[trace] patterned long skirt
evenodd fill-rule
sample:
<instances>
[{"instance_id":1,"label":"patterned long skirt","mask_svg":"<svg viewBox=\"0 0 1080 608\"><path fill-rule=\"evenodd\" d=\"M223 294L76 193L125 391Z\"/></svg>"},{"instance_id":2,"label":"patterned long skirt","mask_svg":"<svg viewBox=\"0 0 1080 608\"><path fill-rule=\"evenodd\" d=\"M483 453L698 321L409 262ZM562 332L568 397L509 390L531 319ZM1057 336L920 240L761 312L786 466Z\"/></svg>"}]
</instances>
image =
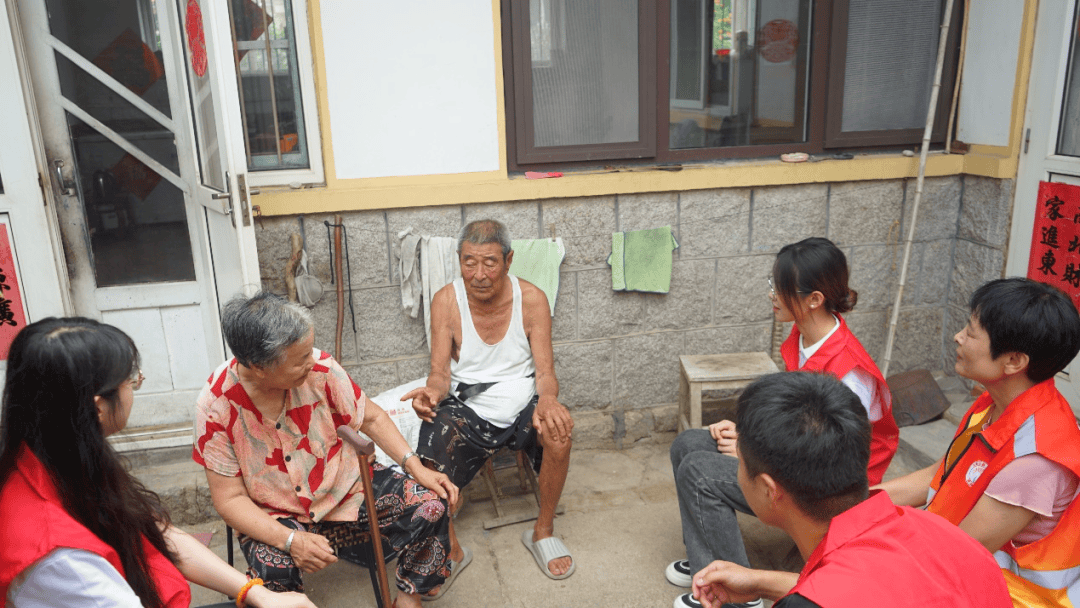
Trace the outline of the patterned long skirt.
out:
<instances>
[{"instance_id":1,"label":"patterned long skirt","mask_svg":"<svg viewBox=\"0 0 1080 608\"><path fill-rule=\"evenodd\" d=\"M397 557L396 585L402 592L424 594L442 584L449 575L449 559L448 512L445 500L407 476L376 464L372 481L384 556L387 561ZM356 522L333 522L303 523L291 518L277 520L288 527L325 536L338 557L365 567L371 566L371 534L366 509L361 508ZM304 591L302 572L294 563L290 555L274 547L239 534L239 545L249 565L248 576L262 578L267 588L276 591Z\"/></svg>"}]
</instances>

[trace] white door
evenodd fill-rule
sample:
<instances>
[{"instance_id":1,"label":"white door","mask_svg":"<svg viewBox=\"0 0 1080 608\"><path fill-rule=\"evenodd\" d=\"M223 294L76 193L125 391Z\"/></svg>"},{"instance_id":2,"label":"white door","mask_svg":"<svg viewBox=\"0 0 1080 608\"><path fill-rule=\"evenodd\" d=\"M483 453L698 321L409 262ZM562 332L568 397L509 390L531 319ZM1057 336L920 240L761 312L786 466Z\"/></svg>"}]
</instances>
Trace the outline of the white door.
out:
<instances>
[{"instance_id":1,"label":"white door","mask_svg":"<svg viewBox=\"0 0 1080 608\"><path fill-rule=\"evenodd\" d=\"M17 0L45 151L58 197L57 213L71 284L73 312L119 326L137 342L146 379L118 447L179 445L189 441L194 400L206 377L226 356L218 319L219 305L237 292L254 289L259 281L247 194L240 186L246 177L232 167L233 152L221 143L231 124L221 102L226 96L219 59L212 52L220 38L195 0Z\"/></svg>"},{"instance_id":2,"label":"white door","mask_svg":"<svg viewBox=\"0 0 1080 608\"><path fill-rule=\"evenodd\" d=\"M13 92L0 96L0 160L0 283L0 388L3 384L7 345L24 324L50 316L62 316L65 311L65 292L58 260L62 258L46 208L40 178L44 170L37 162L32 135L30 117L24 96L18 93L23 89L17 63L13 29L5 6L0 6L0 87Z\"/></svg>"},{"instance_id":3,"label":"white door","mask_svg":"<svg viewBox=\"0 0 1080 608\"><path fill-rule=\"evenodd\" d=\"M1080 15L1078 0L1039 3L1031 82L1027 103L1025 135L1018 173L1006 272L1007 276L1024 276L1027 272L1040 181L1062 182L1080 185L1080 56L1077 37ZM1080 363L1076 360L1057 378L1057 386L1080 415Z\"/></svg>"}]
</instances>

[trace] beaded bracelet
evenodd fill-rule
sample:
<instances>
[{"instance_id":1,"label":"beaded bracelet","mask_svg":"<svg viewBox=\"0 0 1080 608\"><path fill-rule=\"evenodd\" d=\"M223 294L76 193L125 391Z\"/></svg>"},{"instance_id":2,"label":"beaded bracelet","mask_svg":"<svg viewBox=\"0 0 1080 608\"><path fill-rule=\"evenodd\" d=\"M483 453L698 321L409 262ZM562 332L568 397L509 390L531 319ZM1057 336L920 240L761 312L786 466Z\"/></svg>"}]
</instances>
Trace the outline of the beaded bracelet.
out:
<instances>
[{"instance_id":1,"label":"beaded bracelet","mask_svg":"<svg viewBox=\"0 0 1080 608\"><path fill-rule=\"evenodd\" d=\"M236 603L237 608L245 608L247 595L251 588L257 585L262 586L265 582L260 578L255 578L246 582L237 594Z\"/></svg>"}]
</instances>

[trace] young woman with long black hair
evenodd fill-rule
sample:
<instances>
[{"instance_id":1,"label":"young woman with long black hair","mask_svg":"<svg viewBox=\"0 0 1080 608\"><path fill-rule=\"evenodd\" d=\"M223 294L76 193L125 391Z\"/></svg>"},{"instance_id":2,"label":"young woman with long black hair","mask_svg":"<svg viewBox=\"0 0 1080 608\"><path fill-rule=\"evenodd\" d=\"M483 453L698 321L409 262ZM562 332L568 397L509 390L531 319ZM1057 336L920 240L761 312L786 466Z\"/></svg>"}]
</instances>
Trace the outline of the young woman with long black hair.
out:
<instances>
[{"instance_id":1,"label":"young woman with long black hair","mask_svg":"<svg viewBox=\"0 0 1080 608\"><path fill-rule=\"evenodd\" d=\"M305 595L271 593L225 563L197 540L171 525L160 499L126 471L106 437L124 428L131 411L134 393L143 383L138 354L132 339L115 327L84 318L48 318L26 326L15 338L9 351L0 433L0 589L6 606L143 606L151 608L187 607L191 600L187 580L234 597L257 608L313 607Z\"/></svg>"}]
</instances>

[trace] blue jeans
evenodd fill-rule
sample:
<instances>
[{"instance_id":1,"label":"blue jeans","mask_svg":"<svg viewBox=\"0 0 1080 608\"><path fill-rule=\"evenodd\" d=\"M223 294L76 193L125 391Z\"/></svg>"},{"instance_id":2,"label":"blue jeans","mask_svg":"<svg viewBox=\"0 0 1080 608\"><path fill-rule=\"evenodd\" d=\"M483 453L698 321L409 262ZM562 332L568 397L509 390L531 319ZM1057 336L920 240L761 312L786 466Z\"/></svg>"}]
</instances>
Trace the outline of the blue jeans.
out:
<instances>
[{"instance_id":1,"label":"blue jeans","mask_svg":"<svg viewBox=\"0 0 1080 608\"><path fill-rule=\"evenodd\" d=\"M716 442L707 430L691 429L678 435L670 448L670 455L677 488L684 544L691 571L696 573L715 560L729 561L745 567L749 564L736 516L736 511L754 515L737 482L738 459L718 452Z\"/></svg>"}]
</instances>

